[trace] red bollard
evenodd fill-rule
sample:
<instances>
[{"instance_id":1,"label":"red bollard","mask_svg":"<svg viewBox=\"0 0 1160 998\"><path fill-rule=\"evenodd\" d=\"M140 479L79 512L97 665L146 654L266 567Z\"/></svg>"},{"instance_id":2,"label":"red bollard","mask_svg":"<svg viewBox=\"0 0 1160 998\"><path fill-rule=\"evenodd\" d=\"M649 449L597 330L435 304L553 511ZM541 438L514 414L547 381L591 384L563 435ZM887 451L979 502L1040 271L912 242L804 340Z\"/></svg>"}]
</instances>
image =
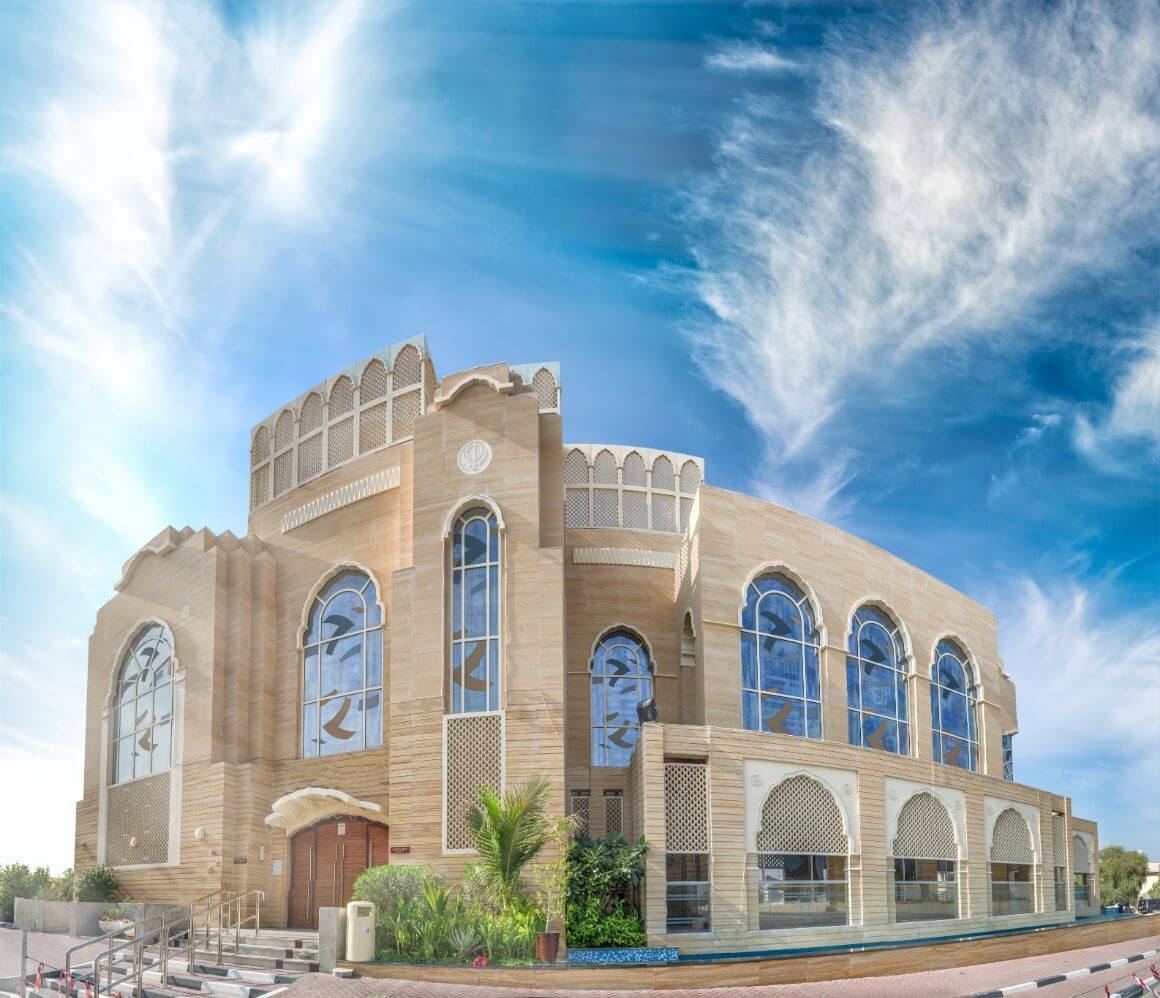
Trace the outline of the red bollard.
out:
<instances>
[{"instance_id":1,"label":"red bollard","mask_svg":"<svg viewBox=\"0 0 1160 998\"><path fill-rule=\"evenodd\" d=\"M42 987L42 980L43 964L38 964L36 975L35 985L38 989Z\"/></svg>"},{"instance_id":2,"label":"red bollard","mask_svg":"<svg viewBox=\"0 0 1160 998\"><path fill-rule=\"evenodd\" d=\"M1110 998L1111 992L1110 994L1109 986L1105 983L1104 988L1106 998Z\"/></svg>"},{"instance_id":3,"label":"red bollard","mask_svg":"<svg viewBox=\"0 0 1160 998\"><path fill-rule=\"evenodd\" d=\"M86 992L86 998L92 998L92 987L91 982L87 981L85 982Z\"/></svg>"}]
</instances>

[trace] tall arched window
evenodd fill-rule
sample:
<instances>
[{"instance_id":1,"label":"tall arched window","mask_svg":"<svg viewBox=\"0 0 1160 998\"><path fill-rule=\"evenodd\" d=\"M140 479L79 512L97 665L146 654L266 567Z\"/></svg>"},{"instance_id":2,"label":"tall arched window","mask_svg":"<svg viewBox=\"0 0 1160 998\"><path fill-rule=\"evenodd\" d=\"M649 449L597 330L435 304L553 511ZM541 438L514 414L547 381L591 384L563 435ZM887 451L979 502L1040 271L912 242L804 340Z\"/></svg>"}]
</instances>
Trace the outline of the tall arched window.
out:
<instances>
[{"instance_id":1,"label":"tall arched window","mask_svg":"<svg viewBox=\"0 0 1160 998\"><path fill-rule=\"evenodd\" d=\"M115 691L113 782L118 783L167 770L171 760L173 701L173 640L168 628L160 623L152 623L142 628L133 639L119 666Z\"/></svg>"},{"instance_id":2,"label":"tall arched window","mask_svg":"<svg viewBox=\"0 0 1160 998\"><path fill-rule=\"evenodd\" d=\"M638 703L653 697L652 667L643 641L629 631L621 629L605 635L597 645L592 663L591 695L592 715L592 766L628 766L639 736Z\"/></svg>"},{"instance_id":3,"label":"tall arched window","mask_svg":"<svg viewBox=\"0 0 1160 998\"><path fill-rule=\"evenodd\" d=\"M304 637L302 696L302 756L306 758L331 755L382 746L383 718L382 618L374 582L361 571L345 569L330 579L313 600Z\"/></svg>"},{"instance_id":4,"label":"tall arched window","mask_svg":"<svg viewBox=\"0 0 1160 998\"><path fill-rule=\"evenodd\" d=\"M863 605L854 615L848 642L847 668L848 714L848 735L850 744L868 747L903 755L909 754L906 660L900 629L885 612L873 606Z\"/></svg>"},{"instance_id":5,"label":"tall arched window","mask_svg":"<svg viewBox=\"0 0 1160 998\"><path fill-rule=\"evenodd\" d=\"M931 677L931 703L933 760L973 771L977 769L978 751L975 712L975 693L972 673L965 654L954 642L944 639L937 644Z\"/></svg>"},{"instance_id":6,"label":"tall arched window","mask_svg":"<svg viewBox=\"0 0 1160 998\"><path fill-rule=\"evenodd\" d=\"M819 655L819 635L807 598L798 586L780 574L765 574L754 580L749 586L741 620L741 673L743 725L745 729L801 735L813 738L821 738Z\"/></svg>"},{"instance_id":7,"label":"tall arched window","mask_svg":"<svg viewBox=\"0 0 1160 998\"><path fill-rule=\"evenodd\" d=\"M451 654L450 713L462 713L498 710L500 691L500 537L495 514L485 507L475 507L463 513L456 522L452 536L450 638Z\"/></svg>"}]
</instances>

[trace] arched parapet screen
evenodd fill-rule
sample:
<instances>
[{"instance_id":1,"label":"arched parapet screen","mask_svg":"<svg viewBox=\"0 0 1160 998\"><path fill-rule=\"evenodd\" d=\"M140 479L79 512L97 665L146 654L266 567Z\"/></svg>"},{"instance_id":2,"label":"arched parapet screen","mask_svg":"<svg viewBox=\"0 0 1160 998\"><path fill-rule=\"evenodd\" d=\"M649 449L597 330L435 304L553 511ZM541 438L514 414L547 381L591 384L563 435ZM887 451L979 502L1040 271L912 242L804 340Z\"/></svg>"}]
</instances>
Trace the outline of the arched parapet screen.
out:
<instances>
[{"instance_id":1,"label":"arched parapet screen","mask_svg":"<svg viewBox=\"0 0 1160 998\"><path fill-rule=\"evenodd\" d=\"M1092 873L1091 852L1083 838L1078 835L1073 835L1072 840L1073 872L1087 874Z\"/></svg>"},{"instance_id":2,"label":"arched parapet screen","mask_svg":"<svg viewBox=\"0 0 1160 998\"><path fill-rule=\"evenodd\" d=\"M455 522L451 537L450 645L450 713L464 713L499 710L500 700L501 648L501 536L495 512L484 506L474 506L461 514Z\"/></svg>"},{"instance_id":3,"label":"arched parapet screen","mask_svg":"<svg viewBox=\"0 0 1160 998\"><path fill-rule=\"evenodd\" d=\"M741 675L743 728L753 730L821 738L820 670L819 632L806 593L782 573L770 572L758 576L746 588L746 599L741 611Z\"/></svg>"},{"instance_id":4,"label":"arched parapet screen","mask_svg":"<svg viewBox=\"0 0 1160 998\"><path fill-rule=\"evenodd\" d=\"M328 580L311 600L303 642L301 756L307 758L382 747L383 720L382 613L374 581L362 570L343 569Z\"/></svg>"},{"instance_id":5,"label":"arched parapet screen","mask_svg":"<svg viewBox=\"0 0 1160 998\"><path fill-rule=\"evenodd\" d=\"M848 736L849 743L902 755L909 755L909 712L907 686L908 670L904 639L899 625L882 607L864 603L853 615L847 650Z\"/></svg>"},{"instance_id":6,"label":"arched parapet screen","mask_svg":"<svg viewBox=\"0 0 1160 998\"><path fill-rule=\"evenodd\" d=\"M140 628L122 657L115 681L113 701L113 729L112 782L116 784L167 770L171 766L173 734L173 685L174 651L172 634L167 626L159 622L151 622Z\"/></svg>"},{"instance_id":7,"label":"arched parapet screen","mask_svg":"<svg viewBox=\"0 0 1160 998\"><path fill-rule=\"evenodd\" d=\"M756 899L758 928L765 929L847 924L848 918L848 868L849 838L840 808L829 790L820 782L804 774L787 778L772 789L763 804L755 844L758 881Z\"/></svg>"},{"instance_id":8,"label":"arched parapet screen","mask_svg":"<svg viewBox=\"0 0 1160 998\"><path fill-rule=\"evenodd\" d=\"M653 696L653 669L646 645L638 635L626 628L617 628L601 637L595 646L591 667L592 765L621 767L629 765L639 737L640 724L636 705Z\"/></svg>"},{"instance_id":9,"label":"arched parapet screen","mask_svg":"<svg viewBox=\"0 0 1160 998\"><path fill-rule=\"evenodd\" d=\"M978 746L975 681L967 655L960 645L949 639L943 639L937 644L931 670L932 757L935 761L973 771L978 768Z\"/></svg>"},{"instance_id":10,"label":"arched parapet screen","mask_svg":"<svg viewBox=\"0 0 1160 998\"><path fill-rule=\"evenodd\" d=\"M1034 846L1030 828L1024 816L1013 807L1007 807L996 818L992 831L989 857L992 889L992 914L999 915L1031 913L1035 910L1034 873Z\"/></svg>"},{"instance_id":11,"label":"arched parapet screen","mask_svg":"<svg viewBox=\"0 0 1160 998\"><path fill-rule=\"evenodd\" d=\"M327 434L327 468L335 468L354 457L355 403L354 381L348 375L342 375L336 379L331 388L327 405L327 417L329 422Z\"/></svg>"}]
</instances>

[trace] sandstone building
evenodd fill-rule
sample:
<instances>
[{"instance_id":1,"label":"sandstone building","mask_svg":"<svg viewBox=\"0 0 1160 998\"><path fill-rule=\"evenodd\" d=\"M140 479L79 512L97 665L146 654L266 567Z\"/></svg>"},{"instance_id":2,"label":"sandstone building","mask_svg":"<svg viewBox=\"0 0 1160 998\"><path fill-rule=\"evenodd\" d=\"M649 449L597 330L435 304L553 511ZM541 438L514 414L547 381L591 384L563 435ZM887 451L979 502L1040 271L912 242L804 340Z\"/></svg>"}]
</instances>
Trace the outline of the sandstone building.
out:
<instances>
[{"instance_id":1,"label":"sandstone building","mask_svg":"<svg viewBox=\"0 0 1160 998\"><path fill-rule=\"evenodd\" d=\"M264 923L312 927L319 907L344 903L360 870L385 862L423 863L454 875L472 857L463 806L482 782L505 786L545 773L556 787L554 809L578 813L594 834L645 835L650 845L644 900L651 942L733 951L955 934L1065 922L1097 911L1097 826L1072 814L1068 797L1013 781L1010 740L1017 727L1014 684L998 656L991 612L885 551L808 517L705 483L702 459L639 447L564 444L558 366L493 364L438 379L422 338L400 343L324 381L258 425L252 433L247 535L166 528L127 562L113 598L100 610L90 643L84 796L77 806L76 866L108 863L133 898L187 900L220 889L265 891Z\"/></svg>"}]
</instances>

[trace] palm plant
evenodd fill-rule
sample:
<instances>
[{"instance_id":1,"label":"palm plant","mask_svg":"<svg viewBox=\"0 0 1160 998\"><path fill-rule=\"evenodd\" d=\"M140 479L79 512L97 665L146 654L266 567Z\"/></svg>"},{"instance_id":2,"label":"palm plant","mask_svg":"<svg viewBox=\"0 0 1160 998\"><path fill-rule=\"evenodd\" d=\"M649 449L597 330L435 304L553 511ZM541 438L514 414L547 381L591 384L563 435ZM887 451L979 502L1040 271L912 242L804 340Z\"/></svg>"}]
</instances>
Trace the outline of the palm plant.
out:
<instances>
[{"instance_id":1,"label":"palm plant","mask_svg":"<svg viewBox=\"0 0 1160 998\"><path fill-rule=\"evenodd\" d=\"M476 801L467 812L466 819L479 857L477 865L489 881L502 905L506 906L525 893L524 870L537 856L548 841L550 824L547 814L547 808L552 789L551 781L544 777L536 777L503 794L499 794L490 787L481 787Z\"/></svg>"}]
</instances>

